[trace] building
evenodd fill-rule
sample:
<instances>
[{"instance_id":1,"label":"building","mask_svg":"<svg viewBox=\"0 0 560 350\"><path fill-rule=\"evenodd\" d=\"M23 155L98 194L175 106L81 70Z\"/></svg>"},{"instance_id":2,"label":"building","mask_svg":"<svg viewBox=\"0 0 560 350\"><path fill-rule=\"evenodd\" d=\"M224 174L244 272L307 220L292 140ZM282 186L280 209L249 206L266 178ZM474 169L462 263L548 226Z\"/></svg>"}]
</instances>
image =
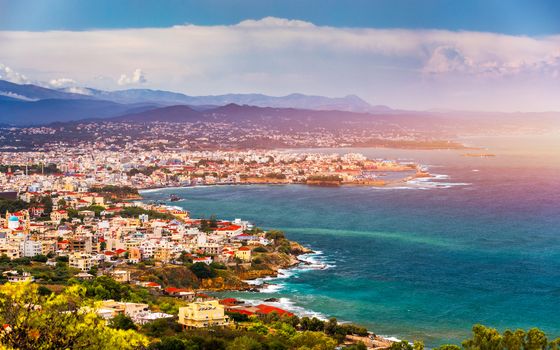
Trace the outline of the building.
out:
<instances>
[{"instance_id":1,"label":"building","mask_svg":"<svg viewBox=\"0 0 560 350\"><path fill-rule=\"evenodd\" d=\"M244 262L250 262L252 258L252 253L250 248L248 247L240 247L235 253L235 257L243 261Z\"/></svg>"},{"instance_id":2,"label":"building","mask_svg":"<svg viewBox=\"0 0 560 350\"><path fill-rule=\"evenodd\" d=\"M20 275L16 273L14 274L7 274L8 282L15 283L32 282L34 281L34 277L28 272L24 272Z\"/></svg>"},{"instance_id":3,"label":"building","mask_svg":"<svg viewBox=\"0 0 560 350\"><path fill-rule=\"evenodd\" d=\"M40 241L29 240L25 240L20 243L20 255L23 257L32 257L43 254L43 243Z\"/></svg>"},{"instance_id":4,"label":"building","mask_svg":"<svg viewBox=\"0 0 560 350\"><path fill-rule=\"evenodd\" d=\"M120 314L125 315L133 319L142 314L149 312L148 304L139 303L123 302L119 302L112 300L104 300L101 304L97 312L100 316L106 319L110 319Z\"/></svg>"},{"instance_id":5,"label":"building","mask_svg":"<svg viewBox=\"0 0 560 350\"><path fill-rule=\"evenodd\" d=\"M186 329L190 329L210 327L223 327L229 325L229 317L225 315L225 308L216 299L211 301L195 302L188 304L188 306L179 308L179 318L178 323L182 325Z\"/></svg>"},{"instance_id":6,"label":"building","mask_svg":"<svg viewBox=\"0 0 560 350\"><path fill-rule=\"evenodd\" d=\"M115 270L111 272L111 277L116 281L122 283L126 283L130 282L131 278L130 271L126 270Z\"/></svg>"},{"instance_id":7,"label":"building","mask_svg":"<svg viewBox=\"0 0 560 350\"><path fill-rule=\"evenodd\" d=\"M173 248L168 246L160 246L156 248L154 255L154 260L164 263L168 263L174 258L176 254L174 252Z\"/></svg>"},{"instance_id":8,"label":"building","mask_svg":"<svg viewBox=\"0 0 560 350\"><path fill-rule=\"evenodd\" d=\"M69 256L69 266L75 268L79 269L84 272L87 271L91 270L91 268L95 266L95 260L92 255L88 254L80 253L74 253L70 255Z\"/></svg>"},{"instance_id":9,"label":"building","mask_svg":"<svg viewBox=\"0 0 560 350\"><path fill-rule=\"evenodd\" d=\"M5 244L0 244L0 256L5 255L11 260L15 259L20 258L20 247L17 245L7 243Z\"/></svg>"},{"instance_id":10,"label":"building","mask_svg":"<svg viewBox=\"0 0 560 350\"><path fill-rule=\"evenodd\" d=\"M68 219L68 212L65 210L56 210L52 212L51 212L50 216L51 220L55 222L59 222L64 219Z\"/></svg>"}]
</instances>

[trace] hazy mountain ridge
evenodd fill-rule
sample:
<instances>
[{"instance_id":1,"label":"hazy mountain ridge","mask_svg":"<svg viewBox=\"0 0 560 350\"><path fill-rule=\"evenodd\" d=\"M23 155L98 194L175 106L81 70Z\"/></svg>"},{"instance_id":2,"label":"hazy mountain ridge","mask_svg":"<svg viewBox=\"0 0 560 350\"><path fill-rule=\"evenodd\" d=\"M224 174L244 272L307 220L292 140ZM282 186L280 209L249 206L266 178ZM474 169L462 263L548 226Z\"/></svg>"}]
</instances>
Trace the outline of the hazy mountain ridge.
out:
<instances>
[{"instance_id":1,"label":"hazy mountain ridge","mask_svg":"<svg viewBox=\"0 0 560 350\"><path fill-rule=\"evenodd\" d=\"M150 108L183 105L188 105L199 111L211 109L231 103L264 107L291 108L317 110L333 110L363 112L389 112L390 108L383 106L372 106L357 96L353 95L339 98L334 98L296 94L279 97L268 96L263 94L230 94L211 96L190 96L180 93L160 90L140 89L133 89L113 91L107 91L89 88L77 88L51 89L36 85L28 84L17 84L6 81L0 79L0 123L15 125L32 125L88 119L113 117L143 111Z\"/></svg>"},{"instance_id":2,"label":"hazy mountain ridge","mask_svg":"<svg viewBox=\"0 0 560 350\"><path fill-rule=\"evenodd\" d=\"M408 129L428 131L432 128L452 133L482 131L486 128L531 131L535 130L560 129L560 113L510 113L455 111L404 111L382 106L372 106L358 97L350 95L343 98L333 98L295 94L282 97L272 97L260 94L234 94L193 97L174 92L142 89L121 90L112 92L92 89L72 89L88 95L44 88L34 85L21 85L0 80L0 124L11 125L42 125L58 122L69 122L109 118L113 121L162 122L199 122L212 121L230 123L250 123L286 129L307 129L321 127L330 129L357 128L363 127L379 129L405 125ZM244 102L237 103L231 100Z\"/></svg>"},{"instance_id":3,"label":"hazy mountain ridge","mask_svg":"<svg viewBox=\"0 0 560 350\"><path fill-rule=\"evenodd\" d=\"M179 93L160 90L140 89L133 89L113 91L107 91L85 88L90 97L103 99L121 103L128 103L151 102L169 105L183 104L196 106L197 105L214 105L218 106L233 103L243 105L251 105L263 107L276 107L327 110L333 109L337 110L364 112L387 111L391 108L384 106L372 106L358 96L352 95L334 98L314 95L307 95L296 93L278 97L261 94L233 94L198 96L191 96Z\"/></svg>"}]
</instances>

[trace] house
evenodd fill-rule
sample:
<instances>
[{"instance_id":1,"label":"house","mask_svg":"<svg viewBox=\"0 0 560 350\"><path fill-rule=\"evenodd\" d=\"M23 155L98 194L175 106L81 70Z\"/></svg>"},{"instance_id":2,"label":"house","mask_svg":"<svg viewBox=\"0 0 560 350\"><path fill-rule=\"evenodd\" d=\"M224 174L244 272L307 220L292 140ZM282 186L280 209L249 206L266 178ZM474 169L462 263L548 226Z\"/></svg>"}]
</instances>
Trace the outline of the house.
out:
<instances>
[{"instance_id":1,"label":"house","mask_svg":"<svg viewBox=\"0 0 560 350\"><path fill-rule=\"evenodd\" d=\"M120 314L126 315L134 320L138 316L143 314L149 312L148 304L141 303L123 302L117 302L113 300L104 300L101 304L97 312L100 316L106 319L110 319Z\"/></svg>"},{"instance_id":2,"label":"house","mask_svg":"<svg viewBox=\"0 0 560 350\"><path fill-rule=\"evenodd\" d=\"M34 217L38 217L42 216L45 212L45 206L43 205L36 205L38 206L31 207L29 210L31 216Z\"/></svg>"},{"instance_id":3,"label":"house","mask_svg":"<svg viewBox=\"0 0 560 350\"><path fill-rule=\"evenodd\" d=\"M229 317L225 315L225 308L216 300L209 301L193 302L184 307L179 308L179 318L178 323L182 325L186 329L191 329L211 327L223 327L229 325Z\"/></svg>"},{"instance_id":4,"label":"house","mask_svg":"<svg viewBox=\"0 0 560 350\"><path fill-rule=\"evenodd\" d=\"M43 243L40 241L29 240L25 240L20 243L20 255L23 257L33 257L42 254L43 250Z\"/></svg>"},{"instance_id":5,"label":"house","mask_svg":"<svg viewBox=\"0 0 560 350\"><path fill-rule=\"evenodd\" d=\"M169 263L174 258L176 254L174 252L173 248L168 246L161 246L157 247L154 253L154 260L159 261L163 263Z\"/></svg>"},{"instance_id":6,"label":"house","mask_svg":"<svg viewBox=\"0 0 560 350\"><path fill-rule=\"evenodd\" d=\"M137 284L147 288L157 289L161 289L161 285L155 282L141 282Z\"/></svg>"},{"instance_id":7,"label":"house","mask_svg":"<svg viewBox=\"0 0 560 350\"><path fill-rule=\"evenodd\" d=\"M94 218L95 216L95 212L90 210L82 210L78 212L78 214L84 216L84 218Z\"/></svg>"},{"instance_id":8,"label":"house","mask_svg":"<svg viewBox=\"0 0 560 350\"><path fill-rule=\"evenodd\" d=\"M209 265L212 263L212 258L210 257L196 257L198 258L193 258L193 263L203 263Z\"/></svg>"},{"instance_id":9,"label":"house","mask_svg":"<svg viewBox=\"0 0 560 350\"><path fill-rule=\"evenodd\" d=\"M145 312L147 313L142 313L133 318L133 321L138 324L143 325L158 319L169 318L173 318L174 316L173 315L160 312Z\"/></svg>"},{"instance_id":10,"label":"house","mask_svg":"<svg viewBox=\"0 0 560 350\"><path fill-rule=\"evenodd\" d=\"M0 256L5 255L11 260L15 259L20 258L20 247L17 245L6 243L8 244L0 244Z\"/></svg>"},{"instance_id":11,"label":"house","mask_svg":"<svg viewBox=\"0 0 560 350\"><path fill-rule=\"evenodd\" d=\"M28 272L24 272L20 275L16 273L14 274L12 273L7 276L8 278L8 282L15 283L28 282L32 282L34 281L34 277Z\"/></svg>"},{"instance_id":12,"label":"house","mask_svg":"<svg viewBox=\"0 0 560 350\"><path fill-rule=\"evenodd\" d=\"M247 247L240 247L235 253L235 257L243 261L244 262L250 262L252 258L252 253L251 248Z\"/></svg>"},{"instance_id":13,"label":"house","mask_svg":"<svg viewBox=\"0 0 560 350\"><path fill-rule=\"evenodd\" d=\"M92 280L94 276L91 274L85 272L81 272L73 276L75 277L75 278L83 280Z\"/></svg>"},{"instance_id":14,"label":"house","mask_svg":"<svg viewBox=\"0 0 560 350\"><path fill-rule=\"evenodd\" d=\"M184 288L183 288L168 287L164 289L164 292L170 296L177 297L184 299L188 301L193 301L195 298L195 292L189 290Z\"/></svg>"},{"instance_id":15,"label":"house","mask_svg":"<svg viewBox=\"0 0 560 350\"><path fill-rule=\"evenodd\" d=\"M242 314L249 315L247 316L256 315L266 315L274 313L278 314L280 316L293 316L293 313L276 307L264 304L260 304L256 306L248 306L244 305L234 302L226 302L222 301L225 307L227 312Z\"/></svg>"},{"instance_id":16,"label":"house","mask_svg":"<svg viewBox=\"0 0 560 350\"><path fill-rule=\"evenodd\" d=\"M96 262L92 255L83 253L76 252L69 255L69 267L80 269L80 270L85 272L91 270L91 268L95 266Z\"/></svg>"},{"instance_id":17,"label":"house","mask_svg":"<svg viewBox=\"0 0 560 350\"><path fill-rule=\"evenodd\" d=\"M111 272L111 277L116 281L122 283L126 283L130 282L131 278L130 271L124 270L115 270Z\"/></svg>"},{"instance_id":18,"label":"house","mask_svg":"<svg viewBox=\"0 0 560 350\"><path fill-rule=\"evenodd\" d=\"M51 211L50 217L52 221L60 223L60 221L64 219L68 219L68 212L65 210L56 210L52 212Z\"/></svg>"},{"instance_id":19,"label":"house","mask_svg":"<svg viewBox=\"0 0 560 350\"><path fill-rule=\"evenodd\" d=\"M243 229L242 226L231 224L229 225L217 228L214 232L216 234L220 235L224 235L228 237L232 237L237 236L243 233Z\"/></svg>"}]
</instances>

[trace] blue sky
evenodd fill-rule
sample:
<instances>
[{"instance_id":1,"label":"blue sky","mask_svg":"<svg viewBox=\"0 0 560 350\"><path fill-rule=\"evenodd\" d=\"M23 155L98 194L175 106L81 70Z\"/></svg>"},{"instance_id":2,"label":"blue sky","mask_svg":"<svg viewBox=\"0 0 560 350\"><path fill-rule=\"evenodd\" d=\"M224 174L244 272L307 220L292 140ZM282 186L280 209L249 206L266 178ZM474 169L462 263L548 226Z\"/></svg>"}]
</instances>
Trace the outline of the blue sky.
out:
<instances>
[{"instance_id":1,"label":"blue sky","mask_svg":"<svg viewBox=\"0 0 560 350\"><path fill-rule=\"evenodd\" d=\"M451 109L507 111L560 111L560 1L515 0L426 0L312 1L298 0L196 1L22 0L12 1L0 0L0 78L19 83L32 83L80 92L83 86L105 89L145 88L171 90L193 95L236 93L264 93L278 96L295 92L331 96L358 95L373 104L382 104L397 108L416 109L444 108Z\"/></svg>"},{"instance_id":2,"label":"blue sky","mask_svg":"<svg viewBox=\"0 0 560 350\"><path fill-rule=\"evenodd\" d=\"M229 0L180 1L150 0L0 0L0 30L81 30L97 28L165 27L188 23L204 25L234 24L246 19L268 17L295 18L316 24L343 27L412 28L482 31L511 34L546 35L560 32L560 1L552 0L354 0L284 0L280 1L254 0L235 1Z\"/></svg>"}]
</instances>

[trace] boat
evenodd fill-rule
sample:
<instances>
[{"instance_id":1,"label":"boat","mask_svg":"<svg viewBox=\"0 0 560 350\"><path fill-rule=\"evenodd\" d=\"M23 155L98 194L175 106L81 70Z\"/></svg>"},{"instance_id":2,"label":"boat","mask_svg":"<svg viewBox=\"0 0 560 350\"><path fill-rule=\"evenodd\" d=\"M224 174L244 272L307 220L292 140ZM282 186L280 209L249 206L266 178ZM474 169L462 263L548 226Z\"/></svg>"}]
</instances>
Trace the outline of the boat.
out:
<instances>
[{"instance_id":1,"label":"boat","mask_svg":"<svg viewBox=\"0 0 560 350\"><path fill-rule=\"evenodd\" d=\"M180 201L181 199L181 198L174 194L171 194L169 197L169 201L174 202Z\"/></svg>"}]
</instances>

